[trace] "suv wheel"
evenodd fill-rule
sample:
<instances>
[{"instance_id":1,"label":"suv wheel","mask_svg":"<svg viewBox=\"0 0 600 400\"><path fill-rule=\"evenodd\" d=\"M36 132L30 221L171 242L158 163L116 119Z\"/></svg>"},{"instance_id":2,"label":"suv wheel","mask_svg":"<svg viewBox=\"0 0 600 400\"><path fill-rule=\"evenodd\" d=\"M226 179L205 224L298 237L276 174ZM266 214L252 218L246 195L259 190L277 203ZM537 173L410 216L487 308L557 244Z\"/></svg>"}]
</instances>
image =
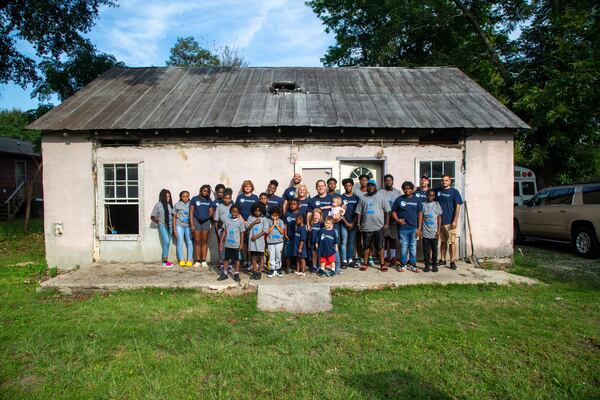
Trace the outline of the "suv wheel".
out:
<instances>
[{"instance_id":1,"label":"suv wheel","mask_svg":"<svg viewBox=\"0 0 600 400\"><path fill-rule=\"evenodd\" d=\"M513 231L513 243L516 244L521 244L524 242L525 238L521 232L520 229L518 221L515 218L514 222Z\"/></svg>"},{"instance_id":2,"label":"suv wheel","mask_svg":"<svg viewBox=\"0 0 600 400\"><path fill-rule=\"evenodd\" d=\"M594 257L598 252L598 242L596 236L594 232L591 228L584 226L575 229L573 237L573 243L576 251L580 256L588 258Z\"/></svg>"}]
</instances>

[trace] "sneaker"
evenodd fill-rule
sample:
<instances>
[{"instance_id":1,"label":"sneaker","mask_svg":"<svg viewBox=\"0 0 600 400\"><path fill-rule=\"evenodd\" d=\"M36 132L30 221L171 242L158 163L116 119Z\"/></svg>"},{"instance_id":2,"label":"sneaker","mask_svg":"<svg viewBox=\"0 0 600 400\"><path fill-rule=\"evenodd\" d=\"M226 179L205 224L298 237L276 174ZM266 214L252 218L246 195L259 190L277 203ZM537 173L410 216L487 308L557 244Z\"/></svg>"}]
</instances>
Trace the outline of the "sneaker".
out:
<instances>
[{"instance_id":1,"label":"sneaker","mask_svg":"<svg viewBox=\"0 0 600 400\"><path fill-rule=\"evenodd\" d=\"M299 272L298 275L301 276L305 276L305 273L303 272Z\"/></svg>"},{"instance_id":2,"label":"sneaker","mask_svg":"<svg viewBox=\"0 0 600 400\"><path fill-rule=\"evenodd\" d=\"M163 267L169 268L173 267L173 263L169 262L164 262L163 265Z\"/></svg>"},{"instance_id":3,"label":"sneaker","mask_svg":"<svg viewBox=\"0 0 600 400\"><path fill-rule=\"evenodd\" d=\"M436 273L438 272L438 268L437 265L433 265L432 268L432 272Z\"/></svg>"},{"instance_id":4,"label":"sneaker","mask_svg":"<svg viewBox=\"0 0 600 400\"><path fill-rule=\"evenodd\" d=\"M400 265L397 270L399 272L405 272L407 270L407 266L405 265Z\"/></svg>"},{"instance_id":5,"label":"sneaker","mask_svg":"<svg viewBox=\"0 0 600 400\"><path fill-rule=\"evenodd\" d=\"M201 265L200 261L196 261L193 266L196 268L199 268Z\"/></svg>"},{"instance_id":6,"label":"sneaker","mask_svg":"<svg viewBox=\"0 0 600 400\"><path fill-rule=\"evenodd\" d=\"M278 276L284 276L286 273L282 270L280 269L276 271Z\"/></svg>"},{"instance_id":7,"label":"sneaker","mask_svg":"<svg viewBox=\"0 0 600 400\"><path fill-rule=\"evenodd\" d=\"M180 266L178 267L185 267L185 263L186 265L185 261L179 261L178 265Z\"/></svg>"},{"instance_id":8,"label":"sneaker","mask_svg":"<svg viewBox=\"0 0 600 400\"><path fill-rule=\"evenodd\" d=\"M450 269L453 270L457 270L457 267L454 261L451 261L450 264Z\"/></svg>"},{"instance_id":9,"label":"sneaker","mask_svg":"<svg viewBox=\"0 0 600 400\"><path fill-rule=\"evenodd\" d=\"M444 260L438 260L438 261L437 265L440 266L444 266L446 265L446 261Z\"/></svg>"},{"instance_id":10,"label":"sneaker","mask_svg":"<svg viewBox=\"0 0 600 400\"><path fill-rule=\"evenodd\" d=\"M419 273L420 271L420 269L415 266L417 265L411 265L409 268L410 271L412 272Z\"/></svg>"},{"instance_id":11,"label":"sneaker","mask_svg":"<svg viewBox=\"0 0 600 400\"><path fill-rule=\"evenodd\" d=\"M368 261L368 266L371 267L375 267L375 265L374 261L370 259L369 263Z\"/></svg>"},{"instance_id":12,"label":"sneaker","mask_svg":"<svg viewBox=\"0 0 600 400\"><path fill-rule=\"evenodd\" d=\"M261 280L262 276L262 273L261 272L257 272L256 275L255 279L257 280Z\"/></svg>"},{"instance_id":13,"label":"sneaker","mask_svg":"<svg viewBox=\"0 0 600 400\"><path fill-rule=\"evenodd\" d=\"M206 261L202 261L201 266L203 268L208 268L208 265Z\"/></svg>"},{"instance_id":14,"label":"sneaker","mask_svg":"<svg viewBox=\"0 0 600 400\"><path fill-rule=\"evenodd\" d=\"M185 264L186 267L192 267L193 265L192 261L187 261ZM181 267L181 264L180 265Z\"/></svg>"},{"instance_id":15,"label":"sneaker","mask_svg":"<svg viewBox=\"0 0 600 400\"><path fill-rule=\"evenodd\" d=\"M357 268L357 266L354 260L352 260L348 265L348 267L353 268Z\"/></svg>"},{"instance_id":16,"label":"sneaker","mask_svg":"<svg viewBox=\"0 0 600 400\"><path fill-rule=\"evenodd\" d=\"M240 278L239 273L234 273L233 278L234 281L236 282L240 282L241 279Z\"/></svg>"},{"instance_id":17,"label":"sneaker","mask_svg":"<svg viewBox=\"0 0 600 400\"><path fill-rule=\"evenodd\" d=\"M256 272L253 272L250 276L249 280L250 279L251 280L255 280L256 278Z\"/></svg>"},{"instance_id":18,"label":"sneaker","mask_svg":"<svg viewBox=\"0 0 600 400\"><path fill-rule=\"evenodd\" d=\"M430 267L429 265L425 265L423 272L427 273L430 272Z\"/></svg>"},{"instance_id":19,"label":"sneaker","mask_svg":"<svg viewBox=\"0 0 600 400\"><path fill-rule=\"evenodd\" d=\"M268 273L267 277L270 278L277 277L277 271L273 270L272 270Z\"/></svg>"},{"instance_id":20,"label":"sneaker","mask_svg":"<svg viewBox=\"0 0 600 400\"><path fill-rule=\"evenodd\" d=\"M341 266L340 264L341 269L346 269L348 267L348 263L345 261L341 262Z\"/></svg>"},{"instance_id":21,"label":"sneaker","mask_svg":"<svg viewBox=\"0 0 600 400\"><path fill-rule=\"evenodd\" d=\"M220 281L222 281L228 279L228 275L224 273L221 273L221 274L217 280Z\"/></svg>"}]
</instances>

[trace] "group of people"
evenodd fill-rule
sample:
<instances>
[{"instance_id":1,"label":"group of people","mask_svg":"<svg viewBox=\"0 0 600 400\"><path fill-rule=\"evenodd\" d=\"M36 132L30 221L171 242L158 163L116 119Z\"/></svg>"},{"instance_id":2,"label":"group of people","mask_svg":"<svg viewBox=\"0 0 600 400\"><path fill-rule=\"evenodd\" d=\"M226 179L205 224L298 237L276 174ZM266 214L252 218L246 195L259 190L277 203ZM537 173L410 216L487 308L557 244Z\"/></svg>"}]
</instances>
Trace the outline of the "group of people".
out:
<instances>
[{"instance_id":1,"label":"group of people","mask_svg":"<svg viewBox=\"0 0 600 400\"><path fill-rule=\"evenodd\" d=\"M343 191L338 191L336 178L316 181L316 194L311 197L301 175L297 172L281 198L276 194L279 184L272 179L264 192L256 196L253 181L245 180L235 198L232 189L220 184L215 187L213 198L210 185L202 185L197 196L190 198L189 191L182 191L174 206L169 190L163 189L151 214L151 220L157 224L162 248L162 261L165 268L174 266L168 260L171 238L175 239L179 267L208 267L207 260L209 234L215 232L219 245L219 280L227 280L231 274L234 281L239 281L242 262L251 275L250 279L261 279L263 272L268 269L268 277L282 276L295 265L295 275L304 276L308 272L328 277L343 273L345 268L358 268L363 271L375 266L373 254L378 257L381 271L386 272L391 265L399 271L421 272L416 263L417 240L423 241L424 272L437 272L440 265L456 270L456 233L462 201L459 191L452 186L452 177L443 175L441 188L431 189L429 177L422 176L417 189L411 181L402 182L401 191L394 187L394 177L388 174L384 178L384 187L378 190L377 182L365 175L360 176L358 190L352 178L342 180ZM438 261L438 239L440 243L440 257Z\"/></svg>"}]
</instances>

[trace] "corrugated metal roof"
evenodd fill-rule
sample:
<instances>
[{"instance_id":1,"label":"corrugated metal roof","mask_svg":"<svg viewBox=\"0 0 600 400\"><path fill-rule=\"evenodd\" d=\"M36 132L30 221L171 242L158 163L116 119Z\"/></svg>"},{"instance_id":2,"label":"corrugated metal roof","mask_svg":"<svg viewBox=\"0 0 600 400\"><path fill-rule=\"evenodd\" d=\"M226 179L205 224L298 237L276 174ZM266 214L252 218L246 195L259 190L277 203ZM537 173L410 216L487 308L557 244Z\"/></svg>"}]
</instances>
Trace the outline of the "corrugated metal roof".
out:
<instances>
[{"instance_id":1,"label":"corrugated metal roof","mask_svg":"<svg viewBox=\"0 0 600 400\"><path fill-rule=\"evenodd\" d=\"M24 140L2 137L0 137L0 153L6 153L23 155L28 156L35 156L39 155L34 151L33 143Z\"/></svg>"},{"instance_id":2,"label":"corrugated metal roof","mask_svg":"<svg viewBox=\"0 0 600 400\"><path fill-rule=\"evenodd\" d=\"M30 129L53 130L96 130L185 129L219 127L262 127L289 126L440 129L451 128L492 128L503 129L528 128L528 125L457 68L447 67L419 68L415 69L374 67L364 68L157 68L117 68L109 70L61 104L31 124ZM272 94L270 88L273 81L295 81L303 91L299 92Z\"/></svg>"}]
</instances>

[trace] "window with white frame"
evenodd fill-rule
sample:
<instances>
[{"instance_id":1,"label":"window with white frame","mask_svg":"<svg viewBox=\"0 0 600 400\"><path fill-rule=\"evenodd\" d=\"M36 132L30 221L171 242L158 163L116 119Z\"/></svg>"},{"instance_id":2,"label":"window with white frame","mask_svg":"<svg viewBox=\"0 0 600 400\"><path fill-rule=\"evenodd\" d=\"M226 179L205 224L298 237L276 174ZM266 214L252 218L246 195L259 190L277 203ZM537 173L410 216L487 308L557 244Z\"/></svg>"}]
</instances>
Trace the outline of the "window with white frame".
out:
<instances>
[{"instance_id":1,"label":"window with white frame","mask_svg":"<svg viewBox=\"0 0 600 400\"><path fill-rule=\"evenodd\" d=\"M452 184L456 183L455 182L455 161L419 161L419 178L423 176L429 177L430 181L430 188L436 188L441 187L441 179L443 175L449 175L452 179Z\"/></svg>"},{"instance_id":2,"label":"window with white frame","mask_svg":"<svg viewBox=\"0 0 600 400\"><path fill-rule=\"evenodd\" d=\"M105 217L105 234L139 234L139 193L138 164L132 163L115 163L111 164L103 164L103 197Z\"/></svg>"}]
</instances>

